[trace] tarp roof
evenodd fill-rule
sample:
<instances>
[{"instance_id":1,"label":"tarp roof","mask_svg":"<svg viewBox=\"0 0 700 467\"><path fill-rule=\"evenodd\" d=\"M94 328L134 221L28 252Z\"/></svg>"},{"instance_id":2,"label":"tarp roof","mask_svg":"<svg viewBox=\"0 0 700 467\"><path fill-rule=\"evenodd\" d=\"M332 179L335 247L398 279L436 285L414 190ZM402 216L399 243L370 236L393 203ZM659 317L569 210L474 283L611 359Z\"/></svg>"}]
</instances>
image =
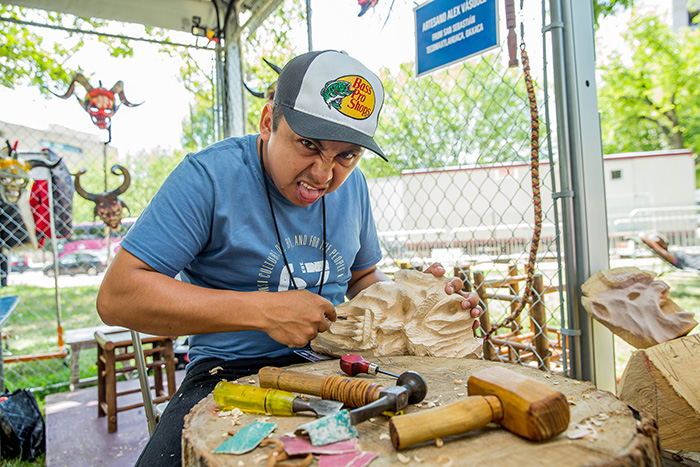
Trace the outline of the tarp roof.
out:
<instances>
[{"instance_id":1,"label":"tarp roof","mask_svg":"<svg viewBox=\"0 0 700 467\"><path fill-rule=\"evenodd\" d=\"M244 26L253 30L276 8L281 4L282 0L232 0L228 2L220 0L56 0L7 0L3 3L76 15L81 17L96 18L135 23L162 28L190 32L193 25L192 17L201 17L201 24L212 29L217 26L216 9L213 2L217 1L221 23L230 3L234 2L233 8L246 17Z\"/></svg>"}]
</instances>

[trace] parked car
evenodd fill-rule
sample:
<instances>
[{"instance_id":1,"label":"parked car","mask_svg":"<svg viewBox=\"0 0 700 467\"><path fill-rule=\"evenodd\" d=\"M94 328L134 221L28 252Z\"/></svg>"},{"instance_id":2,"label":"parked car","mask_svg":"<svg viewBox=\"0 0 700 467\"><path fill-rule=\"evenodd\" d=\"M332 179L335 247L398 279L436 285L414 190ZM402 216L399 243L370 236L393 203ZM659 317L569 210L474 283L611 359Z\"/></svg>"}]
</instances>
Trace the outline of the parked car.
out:
<instances>
[{"instance_id":1,"label":"parked car","mask_svg":"<svg viewBox=\"0 0 700 467\"><path fill-rule=\"evenodd\" d=\"M91 253L82 252L80 253L70 253L65 255L58 259L58 267L59 275L64 274L72 275L79 274L86 274L94 276L106 269L106 265L102 262L98 256ZM44 274L50 277L54 277L54 264L48 264L43 270Z\"/></svg>"},{"instance_id":2,"label":"parked car","mask_svg":"<svg viewBox=\"0 0 700 467\"><path fill-rule=\"evenodd\" d=\"M10 257L10 266L9 271L12 272L22 273L30 268L26 259L27 258L19 257Z\"/></svg>"}]
</instances>

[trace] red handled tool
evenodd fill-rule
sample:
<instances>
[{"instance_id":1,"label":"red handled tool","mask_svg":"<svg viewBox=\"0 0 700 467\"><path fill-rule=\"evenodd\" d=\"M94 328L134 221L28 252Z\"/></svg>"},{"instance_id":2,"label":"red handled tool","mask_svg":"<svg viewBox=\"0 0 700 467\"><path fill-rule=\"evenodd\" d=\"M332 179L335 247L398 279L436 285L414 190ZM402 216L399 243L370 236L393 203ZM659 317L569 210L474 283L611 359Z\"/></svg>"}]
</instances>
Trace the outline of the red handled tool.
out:
<instances>
[{"instance_id":1,"label":"red handled tool","mask_svg":"<svg viewBox=\"0 0 700 467\"><path fill-rule=\"evenodd\" d=\"M362 356L354 354L346 354L341 359L340 366L343 372L351 376L355 376L358 374L362 373L374 375L379 372L399 379L399 375L384 371L379 369L377 364L371 363L365 360Z\"/></svg>"}]
</instances>

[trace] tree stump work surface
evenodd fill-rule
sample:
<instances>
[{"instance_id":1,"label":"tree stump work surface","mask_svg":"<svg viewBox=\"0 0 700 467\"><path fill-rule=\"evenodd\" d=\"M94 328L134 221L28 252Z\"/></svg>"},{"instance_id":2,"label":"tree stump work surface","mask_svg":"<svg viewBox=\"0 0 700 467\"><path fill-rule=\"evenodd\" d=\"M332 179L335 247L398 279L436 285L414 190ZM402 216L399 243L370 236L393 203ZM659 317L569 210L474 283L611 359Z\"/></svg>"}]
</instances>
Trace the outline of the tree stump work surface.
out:
<instances>
[{"instance_id":1,"label":"tree stump work surface","mask_svg":"<svg viewBox=\"0 0 700 467\"><path fill-rule=\"evenodd\" d=\"M609 392L596 389L594 385L522 366L478 360L407 356L396 357L374 357L372 361L384 370L399 374L406 370L418 371L427 381L428 393L420 407L410 405L404 412L411 413L449 404L467 396L467 380L472 373L491 366L500 365L551 386L564 394L570 402L571 420L567 431L548 441L535 443L513 434L493 423L479 430L446 438L441 448L431 441L400 451L394 449L389 438L388 417L381 416L359 424L359 449L379 454L370 466L402 465L399 455L411 465L487 465L510 466L536 465L540 466L617 465L662 465L658 445L658 434L652 418L631 409ZM183 435L183 466L218 466L265 465L265 458L273 447L260 447L244 455L213 454L213 450L240 428L256 420L264 420L278 424L270 439L276 439L293 433L298 426L312 420L311 416L278 417L243 414L234 427L231 417L218 416L218 406L210 394L195 406L185 420ZM324 375L335 374L343 376L338 359L296 366L295 370ZM388 386L395 385L395 379L383 376L358 375ZM257 375L237 380L241 384L258 384ZM311 465L319 465L317 456Z\"/></svg>"}]
</instances>

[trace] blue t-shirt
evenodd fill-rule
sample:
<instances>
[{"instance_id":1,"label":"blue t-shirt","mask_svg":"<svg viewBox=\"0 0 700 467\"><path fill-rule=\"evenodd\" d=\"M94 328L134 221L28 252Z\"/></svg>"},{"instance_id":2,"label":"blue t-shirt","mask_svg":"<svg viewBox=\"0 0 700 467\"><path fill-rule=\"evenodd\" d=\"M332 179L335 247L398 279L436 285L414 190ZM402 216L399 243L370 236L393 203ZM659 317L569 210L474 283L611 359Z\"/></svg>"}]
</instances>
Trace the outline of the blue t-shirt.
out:
<instances>
[{"instance_id":1,"label":"blue t-shirt","mask_svg":"<svg viewBox=\"0 0 700 467\"><path fill-rule=\"evenodd\" d=\"M189 154L169 176L120 245L157 271L172 277L180 273L181 280L200 286L215 289L276 292L293 289L280 249L283 248L297 287L317 293L325 250L326 266L322 295L336 305L342 303L352 271L366 269L377 264L382 256L373 219L365 177L359 169L355 169L337 190L324 196L326 205L326 244L323 243L323 213L321 200L306 207L296 206L283 197L268 176L268 184L282 242L279 246L269 205L256 146L257 134L226 139L195 154ZM261 330L194 335L189 338L191 362L210 357L227 359L289 356L295 350L275 341Z\"/></svg>"}]
</instances>

